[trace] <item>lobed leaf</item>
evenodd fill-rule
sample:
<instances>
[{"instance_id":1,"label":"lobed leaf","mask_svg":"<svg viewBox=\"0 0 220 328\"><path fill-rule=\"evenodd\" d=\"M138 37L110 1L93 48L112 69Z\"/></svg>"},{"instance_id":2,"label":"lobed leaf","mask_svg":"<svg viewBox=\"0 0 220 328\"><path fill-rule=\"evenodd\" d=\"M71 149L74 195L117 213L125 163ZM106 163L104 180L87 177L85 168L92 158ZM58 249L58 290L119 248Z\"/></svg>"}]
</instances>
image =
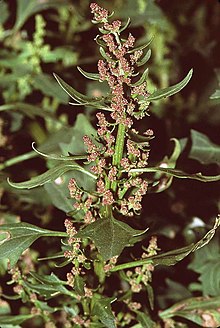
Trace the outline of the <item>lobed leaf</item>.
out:
<instances>
[{"instance_id":1,"label":"lobed leaf","mask_svg":"<svg viewBox=\"0 0 220 328\"><path fill-rule=\"evenodd\" d=\"M215 221L213 228L209 231L206 234L202 239L197 242L197 243L186 246L182 248L173 250L153 256L146 258L146 259L134 261L129 263L121 264L120 264L116 266L112 269L109 271L113 272L125 269L139 266L151 263L156 266L157 265L168 265L166 266L174 265L183 259L192 252L193 252L203 247L210 242L220 224L220 216L218 216Z\"/></svg>"},{"instance_id":2,"label":"lobed leaf","mask_svg":"<svg viewBox=\"0 0 220 328\"><path fill-rule=\"evenodd\" d=\"M189 157L190 158L197 160L201 163L204 164L209 164L213 163L220 164L220 146L211 142L209 138L204 134L195 130L191 129L191 135L192 145L190 150Z\"/></svg>"},{"instance_id":3,"label":"lobed leaf","mask_svg":"<svg viewBox=\"0 0 220 328\"><path fill-rule=\"evenodd\" d=\"M87 226L83 229L78 232L75 236L77 238L88 238L92 239L97 248L99 252L102 256L105 261L115 256L120 255L124 248L130 244L132 240L132 237L137 236L142 234L146 231L140 230L135 230L125 223L117 220L112 217L100 219Z\"/></svg>"},{"instance_id":4,"label":"lobed leaf","mask_svg":"<svg viewBox=\"0 0 220 328\"><path fill-rule=\"evenodd\" d=\"M44 173L38 176L34 177L27 181L17 183L13 182L8 179L8 183L13 187L20 189L28 189L35 188L35 187L43 185L48 182L56 180L57 178L61 176L65 173L71 170L74 170L82 172L87 175L93 178L94 179L96 179L96 176L79 165L78 164L64 163L50 169Z\"/></svg>"},{"instance_id":5,"label":"lobed leaf","mask_svg":"<svg viewBox=\"0 0 220 328\"><path fill-rule=\"evenodd\" d=\"M109 298L103 297L99 298L95 297L94 300L92 308L92 315L96 315L100 321L104 324L105 327L110 328L116 328L115 322L115 318L112 312L111 308L111 304L114 300L114 298Z\"/></svg>"},{"instance_id":6,"label":"lobed leaf","mask_svg":"<svg viewBox=\"0 0 220 328\"><path fill-rule=\"evenodd\" d=\"M171 96L179 92L180 91L187 85L191 78L193 73L193 69L191 69L186 76L182 81L172 86L159 90L156 91L146 98L146 101L150 101L157 100Z\"/></svg>"},{"instance_id":7,"label":"lobed leaf","mask_svg":"<svg viewBox=\"0 0 220 328\"><path fill-rule=\"evenodd\" d=\"M218 296L220 293L220 242L219 244L220 238L216 236L206 247L204 250L195 252L193 259L188 267L199 274L199 280L201 283L202 290L204 295L214 296Z\"/></svg>"},{"instance_id":8,"label":"lobed leaf","mask_svg":"<svg viewBox=\"0 0 220 328\"><path fill-rule=\"evenodd\" d=\"M64 232L54 231L43 229L25 222L20 222L22 223L6 224L0 226L0 232L7 233L8 237L3 240L0 244L0 259L6 258L10 261L10 265L13 267L17 262L22 253L36 240L40 237L49 236L65 237L68 235Z\"/></svg>"}]
</instances>

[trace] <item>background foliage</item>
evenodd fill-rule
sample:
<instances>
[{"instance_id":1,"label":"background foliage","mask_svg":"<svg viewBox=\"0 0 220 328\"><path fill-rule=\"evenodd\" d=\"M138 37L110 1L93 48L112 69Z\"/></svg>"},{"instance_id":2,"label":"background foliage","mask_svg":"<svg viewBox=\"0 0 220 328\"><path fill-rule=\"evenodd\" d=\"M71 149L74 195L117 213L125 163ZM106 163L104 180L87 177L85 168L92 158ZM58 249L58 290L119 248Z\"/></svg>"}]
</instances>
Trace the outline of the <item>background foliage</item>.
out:
<instances>
[{"instance_id":1,"label":"background foliage","mask_svg":"<svg viewBox=\"0 0 220 328\"><path fill-rule=\"evenodd\" d=\"M68 181L74 176L82 187L94 189L93 180L78 172L65 173L62 178L30 190L18 190L10 187L6 180L7 176L14 181L24 181L55 166L55 160L41 157L30 148L33 140L39 151L52 154L83 154L85 150L82 138L85 134L92 135L95 130L94 109L68 106L68 95L61 89L51 74L55 72L76 89L88 95L99 96L105 93L105 85L84 79L77 69L78 65L86 71L95 72L99 53L93 38L96 34L95 28L90 22L89 1L47 0L17 0L15 12L15 1L0 1L0 91L0 107L1 187L1 223L13 223L23 221L48 229L63 231L63 222L67 213L72 211L72 201L68 196ZM193 78L188 86L178 94L167 100L151 104L151 116L143 120L138 127L142 131L152 128L156 137L151 143L151 164L167 163L173 148L171 137L181 141L181 154L178 160L178 167L188 172L202 172L206 175L219 174L220 149L219 145L219 103L220 96L219 77L219 33L220 5L218 1L196 0L185 2L162 0L158 1L148 0L115 0L110 2L99 0L99 4L115 11L115 16L125 21L127 17L131 18L130 30L141 45L153 36L152 55L150 60L149 91L171 85L182 79L190 68L194 68ZM216 327L215 322L220 322L216 307L220 294L220 257L218 233L211 243L188 257L174 267L158 267L154 272L152 286L155 292L155 301L153 316L157 317L158 309L162 310L160 317L168 327L188 327L190 319L190 327ZM140 229L148 225L152 233L158 235L158 246L164 251L185 246L200 239L213 224L213 219L219 211L219 184L213 183L204 184L198 181L177 180L163 193L149 193L144 202L144 210L133 228ZM18 300L5 301L4 296L0 314L20 314L15 322L2 321L1 328L20 327L41 327L41 321L31 319L27 308L31 306ZM55 262L51 259L48 266L42 262L37 262L36 258L49 256L61 250L56 240L44 238L42 242L36 241L27 257L31 258L36 271L49 276ZM3 294L12 295L12 287L5 282L9 280L6 261L2 259L0 269L3 290ZM50 285L52 290L44 291L49 298L56 290L56 279L65 280L67 270L65 266ZM145 316L137 311L139 327L147 327ZM56 304L47 305L42 302L41 306L51 314ZM200 297L199 309L204 309L204 313L192 316L199 307L195 297ZM66 305L66 313L74 312L74 306ZM70 291L62 284L62 293L69 295ZM171 306L179 301L181 310ZM211 316L212 322L207 323L207 313ZM100 300L96 300L95 307L99 308ZM111 297L111 285L106 293ZM137 295L138 302L144 295ZM117 286L119 281L111 281Z\"/></svg>"}]
</instances>

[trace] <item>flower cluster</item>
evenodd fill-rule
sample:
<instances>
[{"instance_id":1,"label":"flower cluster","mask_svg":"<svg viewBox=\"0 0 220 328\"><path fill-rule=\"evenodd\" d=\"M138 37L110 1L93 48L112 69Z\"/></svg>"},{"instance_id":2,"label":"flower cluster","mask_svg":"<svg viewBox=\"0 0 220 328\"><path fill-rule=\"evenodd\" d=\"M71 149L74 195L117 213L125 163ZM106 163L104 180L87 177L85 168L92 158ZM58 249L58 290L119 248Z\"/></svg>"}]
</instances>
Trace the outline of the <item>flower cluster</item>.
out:
<instances>
[{"instance_id":1,"label":"flower cluster","mask_svg":"<svg viewBox=\"0 0 220 328\"><path fill-rule=\"evenodd\" d=\"M103 58L98 61L99 81L106 81L110 89L107 106L110 113L105 114L100 112L96 113L97 123L97 139L95 140L85 134L83 140L87 150L87 159L88 163L93 163L90 169L97 177L95 197L88 194L78 187L74 179L70 180L69 187L71 197L75 199L74 208L79 211L85 211L84 222L87 224L92 222L100 216L100 207L110 207L112 211L117 210L122 216L131 216L135 214L140 214L142 198L146 194L148 185L146 181L138 177L138 172L132 175L128 172L133 168L140 168L148 166L149 149L149 145L147 141L137 143L129 133L135 119L142 118L147 112L147 103L142 100L148 96L145 79L138 78L138 73L135 72L138 62L143 54L143 50L134 48L135 38L130 32L126 38L121 38L120 34L124 29L121 22L117 20L110 22L108 21L110 16L107 10L103 9L94 2L90 5L94 18L93 22L98 23L102 23L102 27L98 30L103 34L95 39L100 46L100 51ZM123 134L121 142L119 139L118 130L120 126L123 127ZM145 140L151 139L152 135L152 130L148 129Z\"/></svg>"},{"instance_id":2,"label":"flower cluster","mask_svg":"<svg viewBox=\"0 0 220 328\"><path fill-rule=\"evenodd\" d=\"M141 291L144 287L151 283L152 277L152 273L154 270L154 265L149 262L149 264L144 264L143 266L134 268L134 271L129 270L126 272L127 280L131 286L131 289L133 293L137 293ZM150 241L147 250L142 255L142 259L144 259L157 254L157 252L159 249L157 245L157 237L153 236Z\"/></svg>"}]
</instances>

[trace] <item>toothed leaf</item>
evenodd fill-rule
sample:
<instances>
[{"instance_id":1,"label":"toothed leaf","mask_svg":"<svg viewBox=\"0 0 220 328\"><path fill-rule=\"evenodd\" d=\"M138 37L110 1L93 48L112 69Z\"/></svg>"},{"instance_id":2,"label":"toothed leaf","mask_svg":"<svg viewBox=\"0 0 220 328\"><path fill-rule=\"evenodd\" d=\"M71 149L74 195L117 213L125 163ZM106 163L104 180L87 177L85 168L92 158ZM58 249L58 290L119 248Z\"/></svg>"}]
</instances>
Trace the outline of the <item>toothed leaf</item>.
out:
<instances>
[{"instance_id":1,"label":"toothed leaf","mask_svg":"<svg viewBox=\"0 0 220 328\"><path fill-rule=\"evenodd\" d=\"M32 243L40 237L47 236L47 237L52 236L65 237L68 235L64 232L52 231L51 230L43 229L28 223L22 222L21 223L7 224L0 226L0 232L4 234L8 234L4 240L0 244L0 259L7 259L10 261L10 265L13 267L17 262L22 253L28 248L29 248Z\"/></svg>"},{"instance_id":2,"label":"toothed leaf","mask_svg":"<svg viewBox=\"0 0 220 328\"><path fill-rule=\"evenodd\" d=\"M75 235L76 238L88 238L92 239L96 246L99 252L102 256L105 261L115 256L119 256L123 249L131 243L133 237L142 234L146 231L140 230L135 230L125 223L117 220L113 218L107 218L103 219L100 219L87 226Z\"/></svg>"}]
</instances>

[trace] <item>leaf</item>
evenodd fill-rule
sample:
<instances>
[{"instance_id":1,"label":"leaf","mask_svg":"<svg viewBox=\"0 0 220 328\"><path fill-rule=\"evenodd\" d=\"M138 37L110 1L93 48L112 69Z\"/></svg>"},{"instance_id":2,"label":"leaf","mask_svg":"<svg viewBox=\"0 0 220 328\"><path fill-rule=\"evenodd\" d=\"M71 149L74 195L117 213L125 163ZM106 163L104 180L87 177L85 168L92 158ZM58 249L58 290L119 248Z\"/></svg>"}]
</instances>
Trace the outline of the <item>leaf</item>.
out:
<instances>
[{"instance_id":1,"label":"leaf","mask_svg":"<svg viewBox=\"0 0 220 328\"><path fill-rule=\"evenodd\" d=\"M45 109L41 108L41 107L26 103L18 102L16 103L14 103L2 105L0 107L0 112L3 111L13 111L13 110L22 112L25 115L33 119L34 118L37 116L44 117L42 118L48 117L54 120L56 120L54 115L52 113Z\"/></svg>"},{"instance_id":2,"label":"leaf","mask_svg":"<svg viewBox=\"0 0 220 328\"><path fill-rule=\"evenodd\" d=\"M128 246L132 239L132 237L137 236L142 234L146 231L140 230L135 230L125 223L117 220L112 217L100 219L88 225L83 229L78 232L75 236L77 238L88 238L92 239L99 252L102 256L105 261L111 258L120 254L126 246Z\"/></svg>"},{"instance_id":3,"label":"leaf","mask_svg":"<svg viewBox=\"0 0 220 328\"><path fill-rule=\"evenodd\" d=\"M79 165L77 164L66 163L62 163L62 164L56 166L50 169L44 173L38 176L31 178L30 180L18 183L12 182L8 179L8 183L13 187L20 189L30 189L39 186L43 185L48 182L56 180L57 178L61 176L68 171L73 170L80 171L96 180L96 176Z\"/></svg>"},{"instance_id":4,"label":"leaf","mask_svg":"<svg viewBox=\"0 0 220 328\"><path fill-rule=\"evenodd\" d=\"M74 202L70 197L68 188L68 184L70 180L73 176L71 172L65 174L58 180L60 181L55 181L49 182L44 185L44 188L48 194L53 205L64 212L67 213L72 211Z\"/></svg>"},{"instance_id":5,"label":"leaf","mask_svg":"<svg viewBox=\"0 0 220 328\"><path fill-rule=\"evenodd\" d=\"M217 89L210 97L210 99L220 99L220 89Z\"/></svg>"},{"instance_id":6,"label":"leaf","mask_svg":"<svg viewBox=\"0 0 220 328\"><path fill-rule=\"evenodd\" d=\"M199 276L199 280L201 283L202 290L204 295L216 296L220 294L220 238L216 236L206 247L203 251L199 250L195 253L193 259L188 267L192 270L200 274Z\"/></svg>"},{"instance_id":7,"label":"leaf","mask_svg":"<svg viewBox=\"0 0 220 328\"><path fill-rule=\"evenodd\" d=\"M88 136L92 139L94 143L98 146L101 145L96 142L97 131L92 125L87 117L83 114L78 114L73 128L71 128L71 134L70 134L68 139L64 141L60 139L58 143L61 150L63 154L67 155L70 154L84 154L87 152L87 148L84 143L83 140L83 136L87 135Z\"/></svg>"},{"instance_id":8,"label":"leaf","mask_svg":"<svg viewBox=\"0 0 220 328\"><path fill-rule=\"evenodd\" d=\"M139 311L135 311L135 312L137 315L137 319L140 324L141 322L142 327L147 328L156 328L157 326L155 322L151 320L150 316L143 312Z\"/></svg>"},{"instance_id":9,"label":"leaf","mask_svg":"<svg viewBox=\"0 0 220 328\"><path fill-rule=\"evenodd\" d=\"M210 99L216 100L215 99L219 100L220 98L220 89L217 89L210 97ZM218 81L220 87L220 69L215 69L215 71Z\"/></svg>"},{"instance_id":10,"label":"leaf","mask_svg":"<svg viewBox=\"0 0 220 328\"><path fill-rule=\"evenodd\" d=\"M131 173L136 173L141 172L139 173L158 172L165 173L168 175L170 175L179 178L185 178L192 179L204 182L212 182L220 180L220 175L212 176L205 176L200 173L192 174L186 173L180 170L170 168L156 167L147 167L145 168L136 169L132 169L128 172Z\"/></svg>"},{"instance_id":11,"label":"leaf","mask_svg":"<svg viewBox=\"0 0 220 328\"><path fill-rule=\"evenodd\" d=\"M0 14L0 25L3 25L7 20L9 16L8 4L6 2L2 1L0 3L1 16Z\"/></svg>"},{"instance_id":12,"label":"leaf","mask_svg":"<svg viewBox=\"0 0 220 328\"><path fill-rule=\"evenodd\" d=\"M144 259L131 262L117 265L112 269L109 271L113 272L125 269L139 266L151 263L153 263L154 266L159 265L168 265L166 266L174 265L183 259L192 252L194 252L208 244L213 237L216 231L220 224L220 214L216 219L213 228L209 231L206 234L202 239L197 242L197 243L186 246L182 248L173 250L153 256Z\"/></svg>"},{"instance_id":13,"label":"leaf","mask_svg":"<svg viewBox=\"0 0 220 328\"><path fill-rule=\"evenodd\" d=\"M33 141L32 146L33 150L38 154L41 156L45 157L49 159L57 160L62 161L72 161L86 159L87 157L87 155L78 155L68 156L52 154L46 154L35 148L34 144L36 143L34 142Z\"/></svg>"},{"instance_id":14,"label":"leaf","mask_svg":"<svg viewBox=\"0 0 220 328\"><path fill-rule=\"evenodd\" d=\"M146 101L158 100L159 99L168 97L173 95L177 93L181 90L187 85L191 78L193 73L193 69L191 69L186 76L182 81L172 86L159 90L156 91L146 98Z\"/></svg>"},{"instance_id":15,"label":"leaf","mask_svg":"<svg viewBox=\"0 0 220 328\"><path fill-rule=\"evenodd\" d=\"M104 59L108 62L114 62L114 60L107 54L102 46L100 46L99 51L100 49L100 53Z\"/></svg>"},{"instance_id":16,"label":"leaf","mask_svg":"<svg viewBox=\"0 0 220 328\"><path fill-rule=\"evenodd\" d=\"M149 69L147 68L143 73L140 79L136 82L131 84L132 87L136 87L139 86L145 82L146 82L148 75L148 73Z\"/></svg>"},{"instance_id":17,"label":"leaf","mask_svg":"<svg viewBox=\"0 0 220 328\"><path fill-rule=\"evenodd\" d=\"M38 0L18 0L17 3L16 21L15 23L14 30L16 30L20 29L28 18L34 14L43 10L45 10L52 7L57 7L63 5L68 2L61 0L46 0L42 1Z\"/></svg>"},{"instance_id":18,"label":"leaf","mask_svg":"<svg viewBox=\"0 0 220 328\"><path fill-rule=\"evenodd\" d=\"M31 283L27 281L23 281L23 286L32 291L40 295L46 297L44 298L49 299L59 294L67 295L73 297L74 297L74 293L69 291L66 287L64 287L62 282L55 276L56 277L51 277L51 279L44 279L44 281L40 281L43 283L36 283L32 281Z\"/></svg>"},{"instance_id":19,"label":"leaf","mask_svg":"<svg viewBox=\"0 0 220 328\"><path fill-rule=\"evenodd\" d=\"M220 297L212 298L207 299L207 297L197 297L193 298L190 298L183 301L177 303L172 306L164 311L160 311L159 315L163 320L174 317L178 316L189 320L201 326L201 327L216 328L220 326L220 315L219 311Z\"/></svg>"},{"instance_id":20,"label":"leaf","mask_svg":"<svg viewBox=\"0 0 220 328\"><path fill-rule=\"evenodd\" d=\"M175 144L174 149L172 154L169 159L166 155L165 157L162 161L162 165L163 163L166 167L166 164L169 168L173 169L174 167L175 169L176 163L181 153L181 145L178 139L172 138L171 141L174 141ZM161 182L160 182L160 178L161 174L159 172L159 183L157 180L150 189L150 192L161 192L169 188L172 183L173 179L173 177L172 175L168 176L166 180L164 179L161 180Z\"/></svg>"},{"instance_id":21,"label":"leaf","mask_svg":"<svg viewBox=\"0 0 220 328\"><path fill-rule=\"evenodd\" d=\"M125 30L130 24L131 20L129 16L126 23L122 28L119 29L119 34Z\"/></svg>"},{"instance_id":22,"label":"leaf","mask_svg":"<svg viewBox=\"0 0 220 328\"><path fill-rule=\"evenodd\" d=\"M24 315L17 315L11 316L7 315L3 316L0 316L0 324L2 328L3 326L1 325L14 325L12 326L18 325L27 320L36 316L36 314L28 314Z\"/></svg>"},{"instance_id":23,"label":"leaf","mask_svg":"<svg viewBox=\"0 0 220 328\"><path fill-rule=\"evenodd\" d=\"M0 244L0 258L7 258L10 262L12 268L17 262L22 253L36 240L41 237L48 236L66 237L66 232L53 231L40 228L25 222L20 222L22 223L6 224L0 226L0 232L8 232L8 238L4 239Z\"/></svg>"},{"instance_id":24,"label":"leaf","mask_svg":"<svg viewBox=\"0 0 220 328\"><path fill-rule=\"evenodd\" d=\"M74 290L78 295L83 296L85 295L85 289L84 291L85 283L83 277L78 274L76 276L75 274L74 281Z\"/></svg>"},{"instance_id":25,"label":"leaf","mask_svg":"<svg viewBox=\"0 0 220 328\"><path fill-rule=\"evenodd\" d=\"M134 52L142 50L149 46L152 41L154 37L152 37L146 44L139 46L128 51L128 53L134 53Z\"/></svg>"},{"instance_id":26,"label":"leaf","mask_svg":"<svg viewBox=\"0 0 220 328\"><path fill-rule=\"evenodd\" d=\"M136 65L139 67L145 65L148 60L150 59L151 55L151 49L149 49L143 57L143 58L138 61L137 61Z\"/></svg>"},{"instance_id":27,"label":"leaf","mask_svg":"<svg viewBox=\"0 0 220 328\"><path fill-rule=\"evenodd\" d=\"M188 157L199 161L200 163L204 164L208 164L215 163L220 165L220 146L215 144L211 142L209 138L204 134L195 130L191 129L191 136L192 144L191 149Z\"/></svg>"},{"instance_id":28,"label":"leaf","mask_svg":"<svg viewBox=\"0 0 220 328\"><path fill-rule=\"evenodd\" d=\"M83 105L87 105L87 104L94 107L98 107L101 106L101 108L102 108L104 104L103 102L103 98L91 98L78 92L74 88L69 85L56 74L54 72L54 76L61 87L68 95L78 103Z\"/></svg>"},{"instance_id":29,"label":"leaf","mask_svg":"<svg viewBox=\"0 0 220 328\"><path fill-rule=\"evenodd\" d=\"M105 297L97 298L98 297L94 298L94 302L92 308L92 315L96 315L100 321L104 324L105 327L110 328L116 328L115 322L115 318L112 312L110 303L111 304L114 300L114 298L107 298Z\"/></svg>"},{"instance_id":30,"label":"leaf","mask_svg":"<svg viewBox=\"0 0 220 328\"><path fill-rule=\"evenodd\" d=\"M68 102L68 97L67 95L59 86L54 80L51 76L43 73L41 73L34 76L33 77L33 84L36 89L40 90L43 94L51 97L56 98L61 102L65 104L69 103Z\"/></svg>"},{"instance_id":31,"label":"leaf","mask_svg":"<svg viewBox=\"0 0 220 328\"><path fill-rule=\"evenodd\" d=\"M91 73L85 72L82 68L81 69L78 65L77 68L83 76L84 76L89 79L99 81L100 79L100 75L97 73Z\"/></svg>"}]
</instances>

